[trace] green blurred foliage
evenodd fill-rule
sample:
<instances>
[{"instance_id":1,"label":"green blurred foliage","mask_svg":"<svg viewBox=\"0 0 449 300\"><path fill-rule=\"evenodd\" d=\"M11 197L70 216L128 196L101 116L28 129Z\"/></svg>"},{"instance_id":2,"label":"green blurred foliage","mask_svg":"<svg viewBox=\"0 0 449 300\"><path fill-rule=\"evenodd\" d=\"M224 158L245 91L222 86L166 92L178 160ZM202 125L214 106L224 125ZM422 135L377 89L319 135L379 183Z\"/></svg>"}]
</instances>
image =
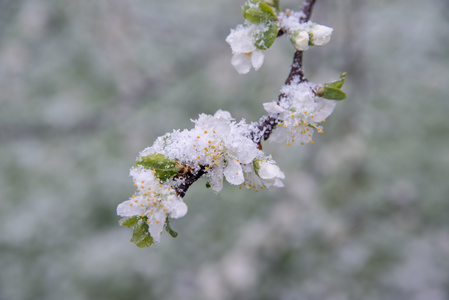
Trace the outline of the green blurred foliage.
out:
<instances>
[{"instance_id":1,"label":"green blurred foliage","mask_svg":"<svg viewBox=\"0 0 449 300\"><path fill-rule=\"evenodd\" d=\"M348 71L344 88L347 99L339 103L314 145L289 147L263 143L286 174L285 188L256 193L227 186L218 197L199 180L184 198L190 208L187 216L170 224L180 235L174 240L166 233L158 246L143 250L130 243L130 230L119 226L115 206L132 195L134 187L127 174L139 151L152 144L155 138L173 129L192 128L190 120L200 113L213 113L218 109L229 110L235 117L255 121L264 113L261 103L274 100L289 71L293 50L287 38L281 38L269 49L262 70L239 76L230 64L231 51L224 41L231 28L242 22L241 1L143 1L2 0L0 10L0 299L311 299L342 299L449 300L449 137L447 87L449 80L449 7L445 1L319 0L311 20L335 28L328 47L309 49L304 58L306 77L320 83L336 81L341 72ZM281 7L299 8L298 1L281 1Z\"/></svg>"}]
</instances>

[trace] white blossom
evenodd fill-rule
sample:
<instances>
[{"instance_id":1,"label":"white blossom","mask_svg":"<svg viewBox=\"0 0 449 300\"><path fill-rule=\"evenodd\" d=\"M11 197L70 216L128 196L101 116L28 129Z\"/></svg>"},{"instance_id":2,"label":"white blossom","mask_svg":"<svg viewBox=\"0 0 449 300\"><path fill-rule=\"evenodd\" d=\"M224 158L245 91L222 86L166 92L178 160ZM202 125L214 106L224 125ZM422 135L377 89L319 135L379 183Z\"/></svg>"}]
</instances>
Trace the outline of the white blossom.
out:
<instances>
[{"instance_id":1,"label":"white blossom","mask_svg":"<svg viewBox=\"0 0 449 300\"><path fill-rule=\"evenodd\" d=\"M231 62L239 74L245 74L249 72L253 66L256 71L263 65L264 59L264 55L262 51L257 49L255 45L256 40L255 36L259 33L264 31L263 25L249 24L244 25L246 26L240 25L230 33L226 39L226 41L231 47L233 55Z\"/></svg>"},{"instance_id":2,"label":"white blossom","mask_svg":"<svg viewBox=\"0 0 449 300\"><path fill-rule=\"evenodd\" d=\"M297 85L287 85L282 88L281 93L285 96L279 101L264 103L265 110L272 116L280 120L277 127L270 136L270 141L275 142L286 142L288 147L292 142L299 141L302 145L306 143L314 143L312 139L314 128L318 133L323 133L323 128L319 124L323 122L332 112L336 104L334 100L329 100L315 96L309 83L305 82Z\"/></svg>"},{"instance_id":3,"label":"white blossom","mask_svg":"<svg viewBox=\"0 0 449 300\"><path fill-rule=\"evenodd\" d=\"M147 223L149 227L149 232L154 241L158 242L167 217L175 218L182 218L187 212L187 206L170 185L160 183L154 175L153 171L140 167L135 167L130 170L130 174L133 178L137 191L130 199L119 204L117 208L117 215L124 217L131 217L135 216L142 217L147 217Z\"/></svg>"}]
</instances>

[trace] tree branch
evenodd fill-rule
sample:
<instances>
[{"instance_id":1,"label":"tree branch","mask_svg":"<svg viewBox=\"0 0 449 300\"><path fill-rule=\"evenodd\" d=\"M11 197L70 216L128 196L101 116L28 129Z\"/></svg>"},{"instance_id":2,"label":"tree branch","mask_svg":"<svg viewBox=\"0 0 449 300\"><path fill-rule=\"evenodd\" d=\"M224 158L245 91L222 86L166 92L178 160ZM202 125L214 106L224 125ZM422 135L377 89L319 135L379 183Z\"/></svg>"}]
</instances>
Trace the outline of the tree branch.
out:
<instances>
[{"instance_id":1,"label":"tree branch","mask_svg":"<svg viewBox=\"0 0 449 300\"><path fill-rule=\"evenodd\" d=\"M263 116L250 134L251 139L258 145L260 149L262 148L261 143L261 139L267 140L268 139L279 120L270 116ZM292 84L295 80L299 83L307 81L302 69L302 65L303 51L299 51L297 50L294 55L290 72L285 82L286 85ZM196 172L192 172L190 171L177 177L183 179L182 183L175 187L179 197L184 197L189 187L205 173L203 165L200 170ZM316 1L317 0L306 0L303 5L303 14L300 19L299 23L305 23L309 21L311 17L313 7ZM285 96L281 93L278 97L278 103ZM283 35L283 32L279 32L278 36Z\"/></svg>"}]
</instances>

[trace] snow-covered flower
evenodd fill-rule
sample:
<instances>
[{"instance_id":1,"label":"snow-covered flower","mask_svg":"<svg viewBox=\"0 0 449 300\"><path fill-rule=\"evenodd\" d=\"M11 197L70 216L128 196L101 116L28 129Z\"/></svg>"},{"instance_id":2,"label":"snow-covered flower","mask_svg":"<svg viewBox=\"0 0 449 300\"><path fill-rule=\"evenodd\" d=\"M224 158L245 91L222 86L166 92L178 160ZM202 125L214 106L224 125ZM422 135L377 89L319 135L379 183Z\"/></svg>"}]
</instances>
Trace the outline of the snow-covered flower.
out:
<instances>
[{"instance_id":1,"label":"snow-covered flower","mask_svg":"<svg viewBox=\"0 0 449 300\"><path fill-rule=\"evenodd\" d=\"M158 242L167 217L174 218L174 219L183 217L187 212L187 207L183 200L176 193L173 188L166 184L161 184L159 180L154 175L153 171L140 167L135 167L130 170L130 174L133 178L137 191L130 199L119 204L117 208L117 215L124 217L147 217L148 231L155 242Z\"/></svg>"},{"instance_id":2,"label":"snow-covered flower","mask_svg":"<svg viewBox=\"0 0 449 300\"><path fill-rule=\"evenodd\" d=\"M233 55L231 62L239 74L245 74L249 72L253 66L256 71L263 65L264 59L264 53L255 46L256 39L255 37L258 33L263 32L264 28L262 25L250 24L246 24L246 26L238 25L236 29L233 29L226 39L226 41L231 47Z\"/></svg>"},{"instance_id":3,"label":"snow-covered flower","mask_svg":"<svg viewBox=\"0 0 449 300\"><path fill-rule=\"evenodd\" d=\"M209 177L209 183L212 189L217 192L221 191L223 183L223 176L230 183L234 185L239 185L243 183L244 179L242 165L251 163L255 157L261 153L256 144L248 137L242 134L242 123L235 123L229 113L224 111L219 110L212 116L203 114L195 121L195 127L193 130L198 133L196 142L194 147L197 155L198 164L205 166L206 175Z\"/></svg>"},{"instance_id":4,"label":"snow-covered flower","mask_svg":"<svg viewBox=\"0 0 449 300\"><path fill-rule=\"evenodd\" d=\"M333 30L333 28L322 25L316 24L312 24L314 25L311 25L309 33L311 34L311 38L310 40L313 45L322 46L326 45L330 40Z\"/></svg>"},{"instance_id":5,"label":"snow-covered flower","mask_svg":"<svg viewBox=\"0 0 449 300\"><path fill-rule=\"evenodd\" d=\"M292 142L299 141L302 145L306 143L314 143L312 137L314 128L318 133L323 133L323 128L319 124L323 122L332 112L336 104L334 100L329 100L315 96L309 83L305 82L297 85L285 85L280 91L284 95L279 102L275 101L264 103L265 110L272 116L280 120L277 127L270 137L270 141L275 142L286 142L288 147Z\"/></svg>"}]
</instances>

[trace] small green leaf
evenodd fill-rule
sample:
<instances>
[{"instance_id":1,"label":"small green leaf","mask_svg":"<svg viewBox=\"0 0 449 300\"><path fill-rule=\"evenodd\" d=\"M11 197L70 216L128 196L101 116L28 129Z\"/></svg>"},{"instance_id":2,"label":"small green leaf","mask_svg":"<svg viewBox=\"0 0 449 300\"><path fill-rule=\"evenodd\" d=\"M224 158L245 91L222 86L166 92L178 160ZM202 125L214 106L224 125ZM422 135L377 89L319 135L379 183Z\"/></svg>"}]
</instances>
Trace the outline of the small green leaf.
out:
<instances>
[{"instance_id":1,"label":"small green leaf","mask_svg":"<svg viewBox=\"0 0 449 300\"><path fill-rule=\"evenodd\" d=\"M131 239L131 242L135 243L139 248L143 248L151 246L154 242L153 243L153 239L149 233L148 228L149 228L147 223L146 222L147 218L145 217L139 219L138 223L134 228L133 235Z\"/></svg>"},{"instance_id":2,"label":"small green leaf","mask_svg":"<svg viewBox=\"0 0 449 300\"><path fill-rule=\"evenodd\" d=\"M340 89L343 85L345 81L345 78L347 74L346 72L345 72L340 75L340 80L331 83L327 83L323 85L326 87L328 87Z\"/></svg>"},{"instance_id":3,"label":"small green leaf","mask_svg":"<svg viewBox=\"0 0 449 300\"><path fill-rule=\"evenodd\" d=\"M170 226L168 216L166 219L166 222L164 227L167 232L174 238L176 238L178 235L178 233L173 230Z\"/></svg>"},{"instance_id":4,"label":"small green leaf","mask_svg":"<svg viewBox=\"0 0 449 300\"><path fill-rule=\"evenodd\" d=\"M326 99L335 100L343 100L346 98L346 94L344 92L337 88L324 86L325 87L321 87L317 92L317 95Z\"/></svg>"},{"instance_id":5,"label":"small green leaf","mask_svg":"<svg viewBox=\"0 0 449 300\"><path fill-rule=\"evenodd\" d=\"M259 6L262 11L265 12L269 14L275 18L276 18L276 14L274 9L273 8L273 7L268 4L264 2L259 2Z\"/></svg>"},{"instance_id":6,"label":"small green leaf","mask_svg":"<svg viewBox=\"0 0 449 300\"><path fill-rule=\"evenodd\" d=\"M209 181L207 182L206 183L206 188L211 188L211 185Z\"/></svg>"},{"instance_id":7,"label":"small green leaf","mask_svg":"<svg viewBox=\"0 0 449 300\"><path fill-rule=\"evenodd\" d=\"M125 226L129 228L136 226L138 222L139 218L136 216L132 216L134 217L125 217L120 220L119 223L121 226Z\"/></svg>"},{"instance_id":8,"label":"small green leaf","mask_svg":"<svg viewBox=\"0 0 449 300\"><path fill-rule=\"evenodd\" d=\"M163 181L172 178L177 175L181 168L176 162L169 159L165 156L161 154L153 154L142 157L140 161L136 162L136 165L140 165L147 169L150 169L156 171L155 176Z\"/></svg>"},{"instance_id":9,"label":"small green leaf","mask_svg":"<svg viewBox=\"0 0 449 300\"><path fill-rule=\"evenodd\" d=\"M280 11L280 7L279 0L265 0L265 2L279 11Z\"/></svg>"},{"instance_id":10,"label":"small green leaf","mask_svg":"<svg viewBox=\"0 0 449 300\"><path fill-rule=\"evenodd\" d=\"M278 22L270 22L268 26L268 29L262 33L261 33L256 36L256 40L255 45L259 50L265 50L271 47L278 35L279 27L277 23Z\"/></svg>"},{"instance_id":11,"label":"small green leaf","mask_svg":"<svg viewBox=\"0 0 449 300\"><path fill-rule=\"evenodd\" d=\"M256 24L260 24L261 22L265 23L271 20L276 20L277 18L276 14L273 8L268 4L264 2L256 1L249 1L243 6L242 10L244 18L250 22Z\"/></svg>"}]
</instances>

